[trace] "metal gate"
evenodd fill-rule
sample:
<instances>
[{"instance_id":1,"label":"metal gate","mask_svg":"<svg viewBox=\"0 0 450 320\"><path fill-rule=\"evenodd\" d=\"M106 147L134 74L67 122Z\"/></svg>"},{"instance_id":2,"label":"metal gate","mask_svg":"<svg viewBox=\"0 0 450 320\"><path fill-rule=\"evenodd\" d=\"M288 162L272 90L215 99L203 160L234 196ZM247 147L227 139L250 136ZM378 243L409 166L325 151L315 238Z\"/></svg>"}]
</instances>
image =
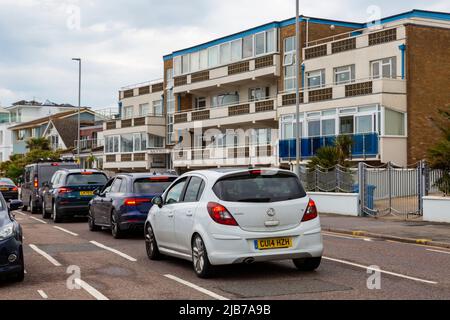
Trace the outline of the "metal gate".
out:
<instances>
[{"instance_id":1,"label":"metal gate","mask_svg":"<svg viewBox=\"0 0 450 320\"><path fill-rule=\"evenodd\" d=\"M378 216L393 215L402 217L406 219L421 216L423 211L423 205L422 197L427 194L429 186L429 171L424 160L414 165L406 167L398 167L390 163L377 167L362 163L359 164L359 177L360 195L361 211L362 215Z\"/></svg>"}]
</instances>

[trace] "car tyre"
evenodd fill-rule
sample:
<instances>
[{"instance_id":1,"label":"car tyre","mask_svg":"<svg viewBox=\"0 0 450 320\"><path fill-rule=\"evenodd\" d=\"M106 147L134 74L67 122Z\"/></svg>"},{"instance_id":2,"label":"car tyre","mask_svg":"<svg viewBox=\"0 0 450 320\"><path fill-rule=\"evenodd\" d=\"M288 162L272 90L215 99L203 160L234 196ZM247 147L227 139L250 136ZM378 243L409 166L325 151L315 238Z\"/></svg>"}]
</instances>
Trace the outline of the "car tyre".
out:
<instances>
[{"instance_id":1,"label":"car tyre","mask_svg":"<svg viewBox=\"0 0 450 320\"><path fill-rule=\"evenodd\" d=\"M117 213L114 210L113 213L111 215L111 230L112 236L116 239L120 239L124 236L124 232L120 229L119 220Z\"/></svg>"},{"instance_id":2,"label":"car tyre","mask_svg":"<svg viewBox=\"0 0 450 320\"><path fill-rule=\"evenodd\" d=\"M61 215L58 211L56 204L57 203L53 203L53 209L52 216L54 223L61 223L62 221Z\"/></svg>"},{"instance_id":3,"label":"car tyre","mask_svg":"<svg viewBox=\"0 0 450 320\"><path fill-rule=\"evenodd\" d=\"M159 250L155 235L154 234L152 226L148 224L145 229L145 242L147 255L150 260L159 260L163 257Z\"/></svg>"},{"instance_id":4,"label":"car tyre","mask_svg":"<svg viewBox=\"0 0 450 320\"><path fill-rule=\"evenodd\" d=\"M33 201L34 200L30 199L30 205L29 210L30 208L30 213L33 214L37 213L37 211L33 203Z\"/></svg>"},{"instance_id":5,"label":"car tyre","mask_svg":"<svg viewBox=\"0 0 450 320\"><path fill-rule=\"evenodd\" d=\"M45 208L45 203L46 202L42 201L42 210L41 208L42 214L42 218L45 219L49 219L51 216L51 214L47 212L47 210Z\"/></svg>"},{"instance_id":6,"label":"car tyre","mask_svg":"<svg viewBox=\"0 0 450 320\"><path fill-rule=\"evenodd\" d=\"M100 227L95 224L95 220L92 214L91 209L89 206L88 221L89 230L93 232L101 230L100 229Z\"/></svg>"},{"instance_id":7,"label":"car tyre","mask_svg":"<svg viewBox=\"0 0 450 320\"><path fill-rule=\"evenodd\" d=\"M300 259L302 258L297 259L293 259L293 262L297 269L301 271L313 271L317 269L320 266L322 257L316 257L314 258L306 258Z\"/></svg>"},{"instance_id":8,"label":"car tyre","mask_svg":"<svg viewBox=\"0 0 450 320\"><path fill-rule=\"evenodd\" d=\"M212 265L210 264L206 248L204 244L203 239L198 234L194 236L192 243L192 258L193 268L196 274L200 278L208 278L212 276L214 270Z\"/></svg>"}]
</instances>

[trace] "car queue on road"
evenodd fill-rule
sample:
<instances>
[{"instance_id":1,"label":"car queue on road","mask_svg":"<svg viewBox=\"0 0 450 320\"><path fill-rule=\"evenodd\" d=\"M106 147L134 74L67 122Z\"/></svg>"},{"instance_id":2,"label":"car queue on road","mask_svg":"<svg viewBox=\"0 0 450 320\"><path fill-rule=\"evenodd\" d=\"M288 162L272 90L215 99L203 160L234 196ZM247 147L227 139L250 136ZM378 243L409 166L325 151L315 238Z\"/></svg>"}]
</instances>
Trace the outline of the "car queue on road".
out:
<instances>
[{"instance_id":1,"label":"car queue on road","mask_svg":"<svg viewBox=\"0 0 450 320\"><path fill-rule=\"evenodd\" d=\"M22 185L21 200L11 203L11 209L4 203L8 218L16 224L12 211L20 207L33 213L41 212L44 219L52 219L55 224L77 217L87 217L89 230L93 232L108 228L114 238L119 239L136 230L143 233L147 255L150 260L157 260L166 255L191 261L195 274L199 277L206 278L214 274L215 267L220 265L291 259L298 270L313 270L320 266L323 248L320 222L315 204L306 194L297 175L285 170L256 168L215 169L189 172L181 176L171 173L120 173L109 179L103 171L74 168L74 163L55 162L31 167L34 175L27 176ZM23 261L23 254L20 250L14 253L19 261ZM20 227L13 227L17 230L16 239L21 238ZM0 232L0 246L2 240Z\"/></svg>"}]
</instances>

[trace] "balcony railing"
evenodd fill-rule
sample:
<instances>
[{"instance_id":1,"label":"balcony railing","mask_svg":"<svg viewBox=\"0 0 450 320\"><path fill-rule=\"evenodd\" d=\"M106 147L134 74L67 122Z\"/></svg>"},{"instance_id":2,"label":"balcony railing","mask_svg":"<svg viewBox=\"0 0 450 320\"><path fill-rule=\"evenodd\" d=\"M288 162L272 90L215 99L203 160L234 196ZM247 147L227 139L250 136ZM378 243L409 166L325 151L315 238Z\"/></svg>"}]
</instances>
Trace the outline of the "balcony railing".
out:
<instances>
[{"instance_id":1,"label":"balcony railing","mask_svg":"<svg viewBox=\"0 0 450 320\"><path fill-rule=\"evenodd\" d=\"M351 156L354 158L371 158L376 157L379 153L379 137L377 133L366 133L362 134L355 134L349 135L353 141L352 145ZM318 149L327 146L333 146L337 136L321 136L317 137L301 138L301 158L309 158L315 156ZM289 139L285 140L280 140L279 145L279 155L281 159L292 160L296 158L296 139Z\"/></svg>"},{"instance_id":2,"label":"balcony railing","mask_svg":"<svg viewBox=\"0 0 450 320\"><path fill-rule=\"evenodd\" d=\"M151 124L158 125L164 125L166 117L163 115L146 114L148 115L144 115L134 116L130 118L123 117L122 119L107 121L106 124L105 130L111 130L125 128L129 128L142 126L153 125Z\"/></svg>"},{"instance_id":3,"label":"balcony railing","mask_svg":"<svg viewBox=\"0 0 450 320\"><path fill-rule=\"evenodd\" d=\"M104 139L85 139L80 141L76 140L74 144L76 149L78 149L78 143L80 146L80 150L90 150L95 149L100 147L104 147Z\"/></svg>"}]
</instances>

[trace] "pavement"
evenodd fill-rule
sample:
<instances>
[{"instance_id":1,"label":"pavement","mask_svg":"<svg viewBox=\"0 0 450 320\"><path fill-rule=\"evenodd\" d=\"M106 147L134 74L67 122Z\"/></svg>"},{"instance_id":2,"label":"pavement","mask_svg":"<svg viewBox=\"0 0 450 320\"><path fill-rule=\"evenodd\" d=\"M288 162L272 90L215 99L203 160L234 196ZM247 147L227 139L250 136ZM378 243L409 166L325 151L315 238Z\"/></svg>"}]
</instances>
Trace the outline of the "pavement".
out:
<instances>
[{"instance_id":1,"label":"pavement","mask_svg":"<svg viewBox=\"0 0 450 320\"><path fill-rule=\"evenodd\" d=\"M371 218L373 217L356 217L328 214L321 214L321 221L323 229L328 231L359 236L366 236L409 243L414 243L444 248L450 248L450 224L446 223L435 223L418 220L413 220L407 221L393 217Z\"/></svg>"},{"instance_id":2,"label":"pavement","mask_svg":"<svg viewBox=\"0 0 450 320\"><path fill-rule=\"evenodd\" d=\"M195 276L190 262L168 257L160 261L151 261L147 258L142 233L118 240L113 238L108 230L89 232L86 220L57 224L26 212L17 211L16 216L24 231L25 279L22 283L6 282L0 283L0 299L63 300L170 300L209 300L226 299L235 300L272 299L295 300L312 299L316 300L327 299L339 300L343 299L362 300L390 299L394 300L417 299L450 299L450 250L367 237L347 235L324 231L323 236L325 250L321 266L315 272L299 272L290 260L246 265L236 265L220 267L212 279L200 279ZM376 288L369 286L374 269L380 269L380 286ZM322 216L324 225L333 222L334 217Z\"/></svg>"}]
</instances>

